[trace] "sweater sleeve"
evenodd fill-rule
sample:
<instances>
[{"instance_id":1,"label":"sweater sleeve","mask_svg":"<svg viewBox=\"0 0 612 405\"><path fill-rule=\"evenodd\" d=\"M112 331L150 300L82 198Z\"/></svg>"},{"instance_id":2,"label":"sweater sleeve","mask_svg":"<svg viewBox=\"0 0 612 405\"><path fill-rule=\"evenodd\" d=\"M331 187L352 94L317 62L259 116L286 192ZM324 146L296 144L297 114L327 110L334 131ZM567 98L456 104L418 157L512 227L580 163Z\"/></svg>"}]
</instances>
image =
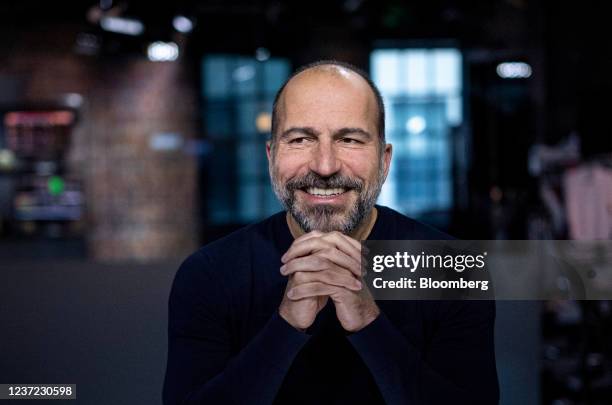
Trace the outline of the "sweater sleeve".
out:
<instances>
[{"instance_id":1,"label":"sweater sleeve","mask_svg":"<svg viewBox=\"0 0 612 405\"><path fill-rule=\"evenodd\" d=\"M168 357L163 393L164 405L185 404L237 404L254 403L263 404L272 403L294 358L308 339L307 335L296 330L276 313L268 321L255 337L237 353L232 348L235 343L231 340L230 315L231 299L218 277L212 277L211 272L213 266L205 255L198 252L187 259L178 270L169 298Z\"/></svg>"},{"instance_id":2,"label":"sweater sleeve","mask_svg":"<svg viewBox=\"0 0 612 405\"><path fill-rule=\"evenodd\" d=\"M415 403L427 405L434 404L497 404L499 400L499 391L494 356L493 330L495 314L494 301L454 301L439 303L439 323L432 337L421 350L416 347L401 333L401 328L411 326L407 325L398 328L382 311L376 320L360 331L349 336L349 340L369 368L386 402L391 405L398 404Z\"/></svg>"}]
</instances>

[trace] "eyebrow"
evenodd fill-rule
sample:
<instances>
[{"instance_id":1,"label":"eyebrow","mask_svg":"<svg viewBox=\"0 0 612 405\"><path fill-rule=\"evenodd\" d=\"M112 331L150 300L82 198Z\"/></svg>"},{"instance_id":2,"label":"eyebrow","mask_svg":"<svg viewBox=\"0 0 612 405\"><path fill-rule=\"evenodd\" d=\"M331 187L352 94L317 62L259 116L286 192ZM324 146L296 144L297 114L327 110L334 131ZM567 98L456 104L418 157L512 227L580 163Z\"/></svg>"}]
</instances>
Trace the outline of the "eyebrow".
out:
<instances>
[{"instance_id":1,"label":"eyebrow","mask_svg":"<svg viewBox=\"0 0 612 405\"><path fill-rule=\"evenodd\" d=\"M306 135L311 136L316 136L320 135L320 132L311 127L291 127L284 131L280 134L280 139L284 138L288 136L292 133L297 133ZM338 138L344 136L348 134L359 134L366 137L366 138L371 139L372 135L367 131L361 128L355 127L346 127L338 130L333 133L333 138Z\"/></svg>"},{"instance_id":2,"label":"eyebrow","mask_svg":"<svg viewBox=\"0 0 612 405\"><path fill-rule=\"evenodd\" d=\"M281 139L286 137L290 134L295 132L298 133L310 136L318 136L320 133L313 128L311 127L292 127L282 132L282 133L279 138Z\"/></svg>"},{"instance_id":3,"label":"eyebrow","mask_svg":"<svg viewBox=\"0 0 612 405\"><path fill-rule=\"evenodd\" d=\"M346 127L340 129L334 133L334 138L338 138L348 134L359 134L366 137L366 138L371 139L372 135L367 131L361 128L355 127Z\"/></svg>"}]
</instances>

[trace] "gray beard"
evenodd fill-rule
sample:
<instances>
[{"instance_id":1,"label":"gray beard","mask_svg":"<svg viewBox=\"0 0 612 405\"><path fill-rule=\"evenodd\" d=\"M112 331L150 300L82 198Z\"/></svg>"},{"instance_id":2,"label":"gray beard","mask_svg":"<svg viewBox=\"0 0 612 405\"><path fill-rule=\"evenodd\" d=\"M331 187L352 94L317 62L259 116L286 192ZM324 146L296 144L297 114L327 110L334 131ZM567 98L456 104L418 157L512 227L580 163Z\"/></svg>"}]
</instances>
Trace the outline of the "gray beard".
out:
<instances>
[{"instance_id":1,"label":"gray beard","mask_svg":"<svg viewBox=\"0 0 612 405\"><path fill-rule=\"evenodd\" d=\"M345 234L349 234L359 227L369 215L376 202L385 179L383 166L381 162L377 179L368 189L364 189L363 182L351 179L347 179L351 186L349 192L354 192L358 194L356 202L345 211L344 208L321 204L313 207L303 206L296 199L296 191L305 185L321 187L345 187L346 178L332 176L325 180L313 172L299 179L293 179L285 184L281 184L273 167L270 164L270 175L274 192L283 206L293 217L305 233L315 230L323 232L337 231Z\"/></svg>"}]
</instances>

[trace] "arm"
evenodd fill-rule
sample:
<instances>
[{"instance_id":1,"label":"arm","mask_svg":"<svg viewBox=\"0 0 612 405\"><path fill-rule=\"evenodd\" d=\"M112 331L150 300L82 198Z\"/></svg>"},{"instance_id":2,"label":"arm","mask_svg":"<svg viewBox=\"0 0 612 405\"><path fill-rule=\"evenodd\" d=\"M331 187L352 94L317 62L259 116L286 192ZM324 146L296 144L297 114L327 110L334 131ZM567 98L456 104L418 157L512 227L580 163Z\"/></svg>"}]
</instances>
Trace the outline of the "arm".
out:
<instances>
[{"instance_id":1,"label":"arm","mask_svg":"<svg viewBox=\"0 0 612 405\"><path fill-rule=\"evenodd\" d=\"M163 395L163 404L244 403L272 403L281 384L295 356L306 342L309 336L296 330L275 313L258 334L237 354L232 349L235 345L230 326L231 303L230 296L218 278L210 272L215 268L204 254L196 253L184 262L177 273L171 292L169 304L169 337L168 360Z\"/></svg>"},{"instance_id":2,"label":"arm","mask_svg":"<svg viewBox=\"0 0 612 405\"><path fill-rule=\"evenodd\" d=\"M428 308L434 311L431 316L435 329L428 335L426 344L422 347L415 347L406 337L414 326L409 324L394 325L386 315L380 311L367 287L355 290L346 282L336 282L335 278L348 271L359 279L361 274L359 243L339 233L321 234L311 233L312 237L303 239L301 243L294 243L282 259L285 264L281 270L285 274L292 274L302 280L287 292L289 299L294 300L323 296L328 296L334 303L338 320L347 332L354 332L348 339L369 368L386 402L390 404L418 403L427 405L452 403L473 405L498 403L499 397L493 347L493 332L495 309L493 301L438 301ZM345 255L352 257L353 261L345 260Z\"/></svg>"},{"instance_id":3,"label":"arm","mask_svg":"<svg viewBox=\"0 0 612 405\"><path fill-rule=\"evenodd\" d=\"M382 312L376 320L358 332L348 336L349 340L365 362L374 377L387 404L402 404L415 402L421 404L497 404L499 400L499 392L495 365L493 341L493 329L495 314L494 301L454 301L439 303L439 321L435 333L421 351L410 343L398 328Z\"/></svg>"}]
</instances>

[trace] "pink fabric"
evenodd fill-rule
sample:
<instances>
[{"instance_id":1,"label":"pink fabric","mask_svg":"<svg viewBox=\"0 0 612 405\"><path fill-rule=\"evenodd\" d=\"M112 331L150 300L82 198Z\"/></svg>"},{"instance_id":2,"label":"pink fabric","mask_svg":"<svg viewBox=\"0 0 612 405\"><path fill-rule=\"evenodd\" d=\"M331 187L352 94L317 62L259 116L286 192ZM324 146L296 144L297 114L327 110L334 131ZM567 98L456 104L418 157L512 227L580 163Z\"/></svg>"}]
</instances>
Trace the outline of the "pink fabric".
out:
<instances>
[{"instance_id":1,"label":"pink fabric","mask_svg":"<svg viewBox=\"0 0 612 405\"><path fill-rule=\"evenodd\" d=\"M564 177L564 188L569 228L570 239L581 240L612 239L612 170L603 166L593 164L583 166L567 171Z\"/></svg>"}]
</instances>

